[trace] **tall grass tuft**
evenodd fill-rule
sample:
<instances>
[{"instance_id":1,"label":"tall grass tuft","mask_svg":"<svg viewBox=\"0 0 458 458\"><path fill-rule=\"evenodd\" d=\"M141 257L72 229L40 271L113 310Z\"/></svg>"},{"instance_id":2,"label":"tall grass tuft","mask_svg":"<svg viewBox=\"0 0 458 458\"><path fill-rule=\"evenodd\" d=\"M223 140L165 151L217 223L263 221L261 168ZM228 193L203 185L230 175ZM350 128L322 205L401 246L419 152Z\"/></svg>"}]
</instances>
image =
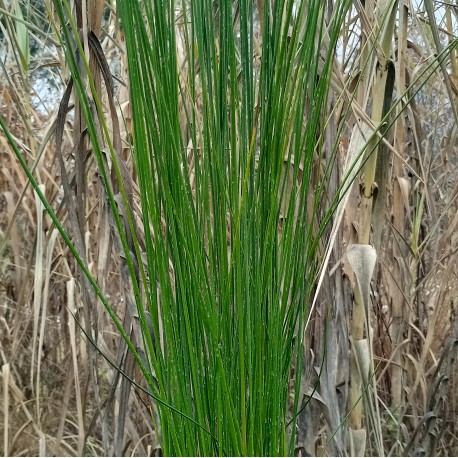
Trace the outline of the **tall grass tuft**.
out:
<instances>
[{"instance_id":1,"label":"tall grass tuft","mask_svg":"<svg viewBox=\"0 0 458 458\"><path fill-rule=\"evenodd\" d=\"M288 0L272 2L214 2L195 0L189 2L124 0L117 3L127 51L133 127L130 147L138 179L139 197L124 174L119 143L111 136L86 58L90 42L97 53L96 37L80 36L67 3L54 3L62 25L62 43L105 191L133 298L134 333L123 326L84 263L84 252L79 254L50 208L46 207L102 302L106 306L144 374L150 393L156 400L161 446L165 455L293 455L296 417L302 407L299 403L304 350L304 330L323 255L323 238L337 201L327 191L338 140L328 151L323 148L327 124L328 100L334 51L349 2L337 2L332 10L321 0ZM140 225L134 210L134 200L140 198Z\"/></svg>"},{"instance_id":2,"label":"tall grass tuft","mask_svg":"<svg viewBox=\"0 0 458 458\"><path fill-rule=\"evenodd\" d=\"M327 174L320 169L321 147L330 72L336 40L345 9L343 3L331 14L317 1L265 3L262 38L257 30L252 2L242 0L236 7L230 2L213 3L199 0L183 4L177 13L172 2L120 3L120 19L126 35L133 116L133 151L139 179L146 257L145 305L152 318L155 344L145 337L145 349L149 366L157 376L156 394L201 425L201 429L166 407L158 408L165 454L292 455L295 437L294 416L298 409L303 344L302 333L319 264L318 241L326 220L325 194ZM290 385L292 366L296 366L294 387ZM180 25L176 25L176 14L181 14Z\"/></svg>"}]
</instances>

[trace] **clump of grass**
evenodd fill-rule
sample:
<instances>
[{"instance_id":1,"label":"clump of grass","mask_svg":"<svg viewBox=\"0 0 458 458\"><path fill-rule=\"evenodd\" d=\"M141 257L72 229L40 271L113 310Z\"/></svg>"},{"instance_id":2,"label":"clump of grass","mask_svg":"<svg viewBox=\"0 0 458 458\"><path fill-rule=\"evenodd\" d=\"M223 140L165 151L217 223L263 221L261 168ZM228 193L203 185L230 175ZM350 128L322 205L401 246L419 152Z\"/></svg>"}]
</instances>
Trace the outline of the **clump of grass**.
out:
<instances>
[{"instance_id":1,"label":"clump of grass","mask_svg":"<svg viewBox=\"0 0 458 458\"><path fill-rule=\"evenodd\" d=\"M326 105L335 45L347 5L343 2L330 12L318 1L266 3L260 6L263 28L257 32L252 2L241 1L238 8L224 1L215 10L210 1L183 2L177 13L173 2L120 2L119 12L127 46L133 126L132 152L139 181L142 229L136 227L128 184L124 178L116 143L110 136L84 52L76 28L67 5L55 4L62 24L69 20L75 36L63 27L63 44L107 197L125 261L139 324L133 336L123 328L86 266L83 253L78 253L48 205L48 209L91 284L111 314L142 370L157 404L162 446L166 455L254 455L293 454L295 441L295 416L298 411L304 327L320 261L318 244L333 209L325 193L334 151L322 151L323 134L326 124ZM103 145L109 150L113 173L117 178L120 193L116 194L111 183ZM296 367L293 388L289 385L292 367ZM181 14L182 24L176 26L176 14ZM93 92L86 96L85 80ZM76 60L73 41L80 51Z\"/></svg>"},{"instance_id":2,"label":"clump of grass","mask_svg":"<svg viewBox=\"0 0 458 458\"><path fill-rule=\"evenodd\" d=\"M259 69L254 58L254 16L251 2L240 2L240 12L228 4L220 4L216 13L208 2L195 1L181 7L184 61L177 61L177 33L173 3L163 8L158 4L146 5L144 11L135 4L123 3L119 15L126 35L134 126L133 149L140 187L147 263L143 276L147 311L151 314L155 345L149 332L143 332L146 358L158 381L151 390L186 416L158 407L165 454L284 454L293 452L295 431L287 428L297 412L301 371L297 370L292 403L288 386L292 364L301 367L303 329L319 263L317 242L326 218L316 216L326 209L319 205L328 175L314 174L313 167L321 154L321 129L326 120L323 116L334 47L345 7L337 8L328 25L320 2L278 3L273 10L265 4ZM329 48L323 60L319 50L326 36ZM292 167L292 181L285 180L285 164ZM310 199L312 177L317 181L314 199ZM198 428L186 418L194 418Z\"/></svg>"}]
</instances>

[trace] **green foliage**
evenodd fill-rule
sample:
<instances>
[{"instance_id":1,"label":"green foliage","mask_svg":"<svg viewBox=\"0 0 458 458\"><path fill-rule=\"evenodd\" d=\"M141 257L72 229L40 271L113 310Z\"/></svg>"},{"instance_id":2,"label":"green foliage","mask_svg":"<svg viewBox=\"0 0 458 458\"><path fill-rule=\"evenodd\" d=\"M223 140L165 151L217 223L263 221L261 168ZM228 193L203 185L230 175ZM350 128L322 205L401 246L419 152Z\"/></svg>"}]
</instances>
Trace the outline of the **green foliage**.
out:
<instances>
[{"instance_id":1,"label":"green foliage","mask_svg":"<svg viewBox=\"0 0 458 458\"><path fill-rule=\"evenodd\" d=\"M117 2L127 48L133 121L133 152L140 189L144 242L136 229L122 177L92 78L88 78L127 211L129 235L121 221L85 87L72 43L76 42L87 73L89 69L67 4L55 3L63 29L63 45L125 255L140 321L145 359L141 357L56 218L52 217L134 355L158 404L162 445L165 455L293 455L295 439L295 416L299 410L299 392L303 360L303 333L321 260L319 243L334 208L327 190L335 147L323 152L328 95L334 51L348 2L340 2L329 12L321 0L279 1L264 4L260 65L255 57L256 24L252 1L220 2L217 8L208 0L194 0L177 8L174 2L125 0ZM75 36L69 36L68 20ZM185 59L179 60L178 47ZM153 324L148 326L147 311Z\"/></svg>"},{"instance_id":2,"label":"green foliage","mask_svg":"<svg viewBox=\"0 0 458 458\"><path fill-rule=\"evenodd\" d=\"M177 34L174 3L150 2L120 2L120 14L126 35L134 126L134 152L141 192L149 287L146 296L156 336L160 335L161 347L145 346L158 380L157 393L212 433L208 434L166 408L160 409L164 451L168 454L282 455L294 451L294 429L286 431L286 424L297 409L302 359L302 333L319 262L316 239L321 221L316 217L324 192L326 175L314 176L319 185L312 189L313 166L321 155L321 138L333 51L345 7L340 5L327 25L322 2L276 2L273 11L266 2L260 70L256 69L253 49L254 29L252 2L241 1L239 26L234 27L234 8L230 2L221 2L215 15L211 2L197 0L182 8L186 62L184 73L177 59ZM296 365L294 406L289 405L291 365ZM183 126L180 122L180 108L185 110L189 146L183 143ZM328 38L329 51L320 64L324 36ZM307 199L314 193L313 212L307 212ZM285 179L285 166L292 167L292 180ZM188 166L189 151L193 155L194 169ZM284 219L279 214L287 193Z\"/></svg>"}]
</instances>

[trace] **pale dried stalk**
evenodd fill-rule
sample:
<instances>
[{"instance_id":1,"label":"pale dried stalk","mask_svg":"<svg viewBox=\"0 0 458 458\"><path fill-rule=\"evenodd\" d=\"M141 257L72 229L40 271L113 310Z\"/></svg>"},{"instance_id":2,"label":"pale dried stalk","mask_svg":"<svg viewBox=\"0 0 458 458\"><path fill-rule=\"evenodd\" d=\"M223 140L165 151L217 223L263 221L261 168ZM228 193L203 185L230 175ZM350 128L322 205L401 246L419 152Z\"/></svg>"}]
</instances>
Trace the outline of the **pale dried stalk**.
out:
<instances>
[{"instance_id":1,"label":"pale dried stalk","mask_svg":"<svg viewBox=\"0 0 458 458\"><path fill-rule=\"evenodd\" d=\"M392 179L393 193L393 212L392 251L393 249L392 260L393 278L397 280L389 282L390 293L392 304L392 321L390 329L390 333L393 346L393 356L391 370L391 405L392 411L396 416L404 407L403 386L402 353L394 350L403 342L404 303L405 305L403 290L406 286L402 283L409 280L403 274L399 259L402 255L396 234L403 236L405 232L404 213L404 200L401 189L402 171L402 164L397 157L393 157L393 175ZM396 63L397 85L397 93L401 95L406 84L405 77L406 68L405 68L407 49L407 24L408 6L406 1L401 1L399 7L398 50L398 58ZM405 129L403 118L399 112L395 128L395 148L402 153L404 148L405 136ZM400 105L399 111L403 110L404 106Z\"/></svg>"},{"instance_id":2,"label":"pale dried stalk","mask_svg":"<svg viewBox=\"0 0 458 458\"><path fill-rule=\"evenodd\" d=\"M351 325L352 351L350 370L351 385L349 396L349 407L353 409L350 415L350 432L351 442L355 442L352 452L356 454L365 453L366 434L362 422L362 407L361 398L370 394L369 390L363 390L364 376L361 372L358 362L357 350L359 343L367 339L368 343L369 358L372 358L372 340L369 314L371 309L365 305L366 298L363 298L355 284L353 312ZM379 127L384 115L384 105L390 55L396 15L395 3L381 1L377 2L377 15L373 19L376 27L380 32L376 43L377 51L377 59L375 71L375 76L372 87L372 111L371 118L374 125ZM371 239L371 224L373 216L373 199L379 140L375 138L369 145L368 151L370 155L363 169L363 184L361 188L361 201L358 234L358 244L364 247L368 247ZM375 414L378 408L376 397L367 403L370 413L369 418L376 433L377 447L377 452L383 454L383 445L381 439L381 428L379 416ZM367 2L366 7L366 16L369 17L374 11ZM367 89L362 87L361 97ZM370 32L367 28L366 32L369 37ZM367 61L361 63L366 66ZM370 367L373 372L372 361Z\"/></svg>"}]
</instances>

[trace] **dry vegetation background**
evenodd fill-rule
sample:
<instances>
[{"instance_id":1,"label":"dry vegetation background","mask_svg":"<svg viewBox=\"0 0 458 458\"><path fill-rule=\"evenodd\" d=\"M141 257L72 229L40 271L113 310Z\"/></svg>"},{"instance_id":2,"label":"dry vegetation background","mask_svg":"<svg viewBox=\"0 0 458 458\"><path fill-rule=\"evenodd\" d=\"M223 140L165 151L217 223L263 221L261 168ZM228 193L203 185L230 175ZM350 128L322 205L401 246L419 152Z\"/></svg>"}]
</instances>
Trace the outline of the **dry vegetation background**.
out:
<instances>
[{"instance_id":1,"label":"dry vegetation background","mask_svg":"<svg viewBox=\"0 0 458 458\"><path fill-rule=\"evenodd\" d=\"M352 148L351 133L360 120L377 123L375 104L401 101L391 113L392 124L380 145L372 189L371 242L379 256L370 284L370 298L374 375L368 382L373 388L362 419L368 436L367 455L458 455L458 367L455 363L458 346L457 308L458 304L458 177L457 138L458 56L455 47L446 55L442 66L433 68L436 56L457 37L458 2L393 2L397 18L392 29L375 36L379 19L375 10L390 3L365 0L365 5L355 0L341 34L329 104L336 107L329 121L336 135L340 135L340 172ZM159 453L150 401L134 387L130 398L124 394L131 386L87 343L72 315L91 322L103 351L125 369L129 365L124 346L100 303L88 311L75 263L35 195L4 136L0 134L0 324L1 392L0 443L5 455L102 455L113 453L136 456ZM60 163L56 153L57 110L69 73L54 30L59 30L51 2L0 1L1 48L0 110L54 209L66 221ZM307 337L306 373L301 386L307 404L298 419L297 454L345 454L351 451L347 433L354 412L349 414L350 341L354 335L351 310L355 275L345 252L347 246L360 240L364 222L364 191L367 187L367 171L357 177L351 191ZM124 315L126 295L120 280L120 264L107 235L109 229L96 168L89 149L82 158L75 155L75 140L80 134L79 116L70 111L65 123L61 151L69 176L80 183L80 220L88 264L120 316ZM131 132L125 49L114 2L91 2L90 26L96 32L116 80L115 90L125 164L137 188L127 141ZM378 83L384 52L389 90L379 93ZM343 89L352 97L349 105L338 97ZM361 66L372 50L368 66ZM421 73L430 68L428 81ZM341 115L350 106L350 117Z\"/></svg>"}]
</instances>

